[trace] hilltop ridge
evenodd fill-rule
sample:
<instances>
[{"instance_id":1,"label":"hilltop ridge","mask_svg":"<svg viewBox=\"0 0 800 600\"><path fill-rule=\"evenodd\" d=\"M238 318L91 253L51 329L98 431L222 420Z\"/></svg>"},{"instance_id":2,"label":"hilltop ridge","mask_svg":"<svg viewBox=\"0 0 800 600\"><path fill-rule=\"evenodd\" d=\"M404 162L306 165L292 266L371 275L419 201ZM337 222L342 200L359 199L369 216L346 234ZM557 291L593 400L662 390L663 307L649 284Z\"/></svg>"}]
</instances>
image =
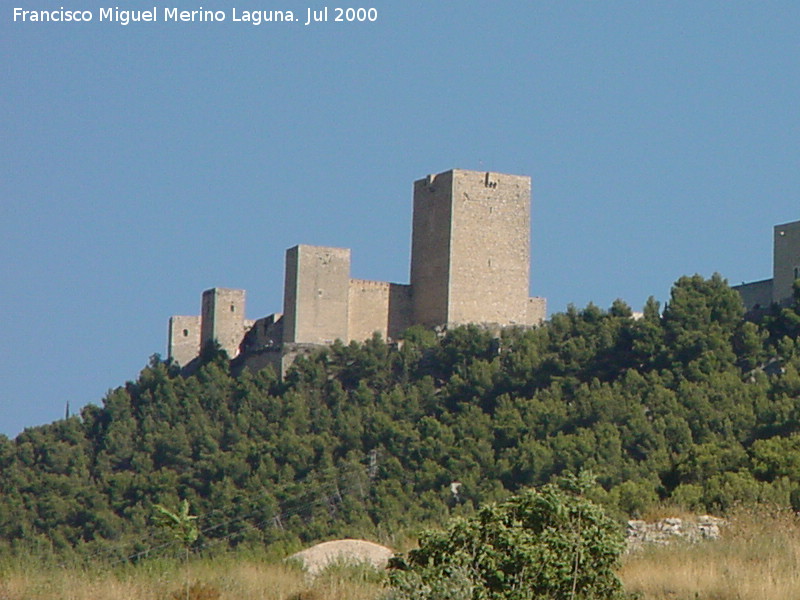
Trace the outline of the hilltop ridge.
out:
<instances>
[{"instance_id":1,"label":"hilltop ridge","mask_svg":"<svg viewBox=\"0 0 800 600\"><path fill-rule=\"evenodd\" d=\"M460 514L471 514L477 505L576 471L592 470L598 481L594 497L622 519L664 501L717 515L736 503L766 501L786 506L800 504L800 355L795 341L800 333L800 305L777 308L759 324L744 320L741 299L718 275L708 280L698 276L680 278L663 313L655 301L649 301L640 320L621 301L604 311L592 305L555 315L539 329L505 329L499 337L477 326L456 327L442 336L418 326L405 331L401 344L389 345L377 335L365 343L335 343L297 361L282 381L271 368L233 376L225 352L207 353L194 375L181 377L176 368L154 358L135 381L110 392L100 407L89 405L79 416L27 430L12 440L0 437L0 547L54 548L58 551L106 552L123 559L156 546L150 519L153 503L176 506L180 499L189 500L203 532L197 548L255 544L298 549L301 543L337 537L363 537L390 545L407 531Z\"/></svg>"}]
</instances>

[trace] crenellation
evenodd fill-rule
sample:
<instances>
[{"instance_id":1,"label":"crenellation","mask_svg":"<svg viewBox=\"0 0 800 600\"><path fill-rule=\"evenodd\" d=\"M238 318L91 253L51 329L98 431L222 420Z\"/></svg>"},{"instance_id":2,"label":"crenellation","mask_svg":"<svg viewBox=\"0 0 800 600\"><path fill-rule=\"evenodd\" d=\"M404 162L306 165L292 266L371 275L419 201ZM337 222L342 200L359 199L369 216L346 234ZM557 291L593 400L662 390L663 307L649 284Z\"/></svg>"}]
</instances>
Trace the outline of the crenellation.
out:
<instances>
[{"instance_id":1,"label":"crenellation","mask_svg":"<svg viewBox=\"0 0 800 600\"><path fill-rule=\"evenodd\" d=\"M350 282L351 289L354 285L355 286L366 288L384 289L388 291L389 287L394 284L392 284L389 282L369 280L357 279L352 279L351 277Z\"/></svg>"},{"instance_id":2,"label":"crenellation","mask_svg":"<svg viewBox=\"0 0 800 600\"><path fill-rule=\"evenodd\" d=\"M201 317L175 317L170 322L170 357L182 366L188 364L206 343L214 340L234 358L238 368L243 365L254 370L271 364L282 375L295 357L336 341L364 341L376 333L388 340L395 340L410 326L446 327L469 323L483 324L493 328L540 325L546 317L546 299L529 296L531 182L530 177L455 169L414 182L410 284L350 278L350 249L301 245L286 250L283 312L253 321L245 319L244 290L214 288L203 293ZM197 341L179 340L173 335L181 323L193 324L185 329L197 333Z\"/></svg>"}]
</instances>

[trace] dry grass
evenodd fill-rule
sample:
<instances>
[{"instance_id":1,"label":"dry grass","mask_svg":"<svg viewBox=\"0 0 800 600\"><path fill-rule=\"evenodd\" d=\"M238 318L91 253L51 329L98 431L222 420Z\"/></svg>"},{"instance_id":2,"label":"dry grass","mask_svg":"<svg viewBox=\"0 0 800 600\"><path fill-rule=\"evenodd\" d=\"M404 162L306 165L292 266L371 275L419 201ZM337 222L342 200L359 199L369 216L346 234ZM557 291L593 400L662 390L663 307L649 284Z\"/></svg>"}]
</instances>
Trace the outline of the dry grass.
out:
<instances>
[{"instance_id":1,"label":"dry grass","mask_svg":"<svg viewBox=\"0 0 800 600\"><path fill-rule=\"evenodd\" d=\"M695 520L698 514L682 507L671 504L659 504L650 505L643 513L640 518L648 522L653 522L668 518L680 518L686 520Z\"/></svg>"},{"instance_id":2,"label":"dry grass","mask_svg":"<svg viewBox=\"0 0 800 600\"><path fill-rule=\"evenodd\" d=\"M646 600L781 600L800 597L800 521L791 511L777 510L770 511L749 509L736 512L729 516L730 524L724 528L722 540L689 546L681 545L649 549L626 557L620 574L626 589L635 598Z\"/></svg>"},{"instance_id":3,"label":"dry grass","mask_svg":"<svg viewBox=\"0 0 800 600\"><path fill-rule=\"evenodd\" d=\"M310 582L301 571L291 567L245 560L222 559L215 561L197 561L188 568L188 580L219 592L218 600L338 600L344 598L355 600L376 600L383 588L375 576L368 576L352 570L331 570ZM13 568L0 573L0 600L168 600L183 589L187 578L187 571L180 567L153 569L143 566L119 572L49 568L45 569Z\"/></svg>"},{"instance_id":4,"label":"dry grass","mask_svg":"<svg viewBox=\"0 0 800 600\"><path fill-rule=\"evenodd\" d=\"M800 519L789 511L748 510L729 515L730 523L724 530L722 540L689 546L675 545L650 549L625 557L620 574L630 598L638 600L783 600L800 597ZM219 592L219 600L379 600L384 590L380 577L374 573L344 568L332 568L310 582L301 571L288 565L230 556L214 560L196 560L188 568L188 580ZM145 561L139 565L114 571L48 568L29 563L0 565L0 600L169 600L187 581L187 571L179 565Z\"/></svg>"}]
</instances>

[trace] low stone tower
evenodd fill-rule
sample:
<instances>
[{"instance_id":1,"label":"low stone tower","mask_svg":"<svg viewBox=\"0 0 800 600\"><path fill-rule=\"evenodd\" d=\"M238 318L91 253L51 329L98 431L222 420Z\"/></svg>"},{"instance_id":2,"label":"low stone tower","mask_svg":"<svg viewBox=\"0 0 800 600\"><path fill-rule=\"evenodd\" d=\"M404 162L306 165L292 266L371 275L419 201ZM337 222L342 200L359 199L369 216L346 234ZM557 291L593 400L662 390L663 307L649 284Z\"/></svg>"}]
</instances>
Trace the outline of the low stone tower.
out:
<instances>
[{"instance_id":1,"label":"low stone tower","mask_svg":"<svg viewBox=\"0 0 800 600\"><path fill-rule=\"evenodd\" d=\"M168 345L168 354L169 360L181 366L185 366L197 356L200 348L201 330L201 316L172 316L169 320Z\"/></svg>"},{"instance_id":2,"label":"low stone tower","mask_svg":"<svg viewBox=\"0 0 800 600\"><path fill-rule=\"evenodd\" d=\"M209 343L215 341L225 350L230 358L235 358L239 353L239 346L242 341L245 331L245 290L221 288L213 288L203 292L202 299L201 322L201 349Z\"/></svg>"},{"instance_id":3,"label":"low stone tower","mask_svg":"<svg viewBox=\"0 0 800 600\"><path fill-rule=\"evenodd\" d=\"M284 295L283 338L284 343L329 344L338 339L348 341L348 306L350 278L350 249L302 245L298 245L287 250Z\"/></svg>"}]
</instances>

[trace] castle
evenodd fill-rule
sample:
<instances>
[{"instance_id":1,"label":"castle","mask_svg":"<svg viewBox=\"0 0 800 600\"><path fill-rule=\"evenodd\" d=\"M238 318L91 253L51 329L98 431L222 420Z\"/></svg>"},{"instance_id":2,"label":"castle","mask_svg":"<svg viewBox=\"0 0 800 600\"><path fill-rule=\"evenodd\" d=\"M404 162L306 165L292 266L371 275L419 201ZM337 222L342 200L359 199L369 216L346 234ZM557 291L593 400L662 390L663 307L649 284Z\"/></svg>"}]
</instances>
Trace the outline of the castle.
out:
<instances>
[{"instance_id":1,"label":"castle","mask_svg":"<svg viewBox=\"0 0 800 600\"><path fill-rule=\"evenodd\" d=\"M783 306L790 304L793 296L793 282L800 277L800 220L775 226L773 240L773 277L769 279L748 283L732 287L740 293L745 308L748 312L766 310L773 303Z\"/></svg>"},{"instance_id":2,"label":"castle","mask_svg":"<svg viewBox=\"0 0 800 600\"><path fill-rule=\"evenodd\" d=\"M545 298L529 297L531 181L530 177L455 169L414 182L410 284L402 284L350 278L350 249L301 245L286 250L283 312L252 321L245 319L245 290L213 288L203 292L201 316L172 316L169 321L168 357L182 367L191 363L208 343L215 342L232 358L255 370L270 364L282 373L298 354L335 341L364 341L376 333L391 341L410 326L445 327L474 323L493 327L530 326L543 322L546 312Z\"/></svg>"}]
</instances>

